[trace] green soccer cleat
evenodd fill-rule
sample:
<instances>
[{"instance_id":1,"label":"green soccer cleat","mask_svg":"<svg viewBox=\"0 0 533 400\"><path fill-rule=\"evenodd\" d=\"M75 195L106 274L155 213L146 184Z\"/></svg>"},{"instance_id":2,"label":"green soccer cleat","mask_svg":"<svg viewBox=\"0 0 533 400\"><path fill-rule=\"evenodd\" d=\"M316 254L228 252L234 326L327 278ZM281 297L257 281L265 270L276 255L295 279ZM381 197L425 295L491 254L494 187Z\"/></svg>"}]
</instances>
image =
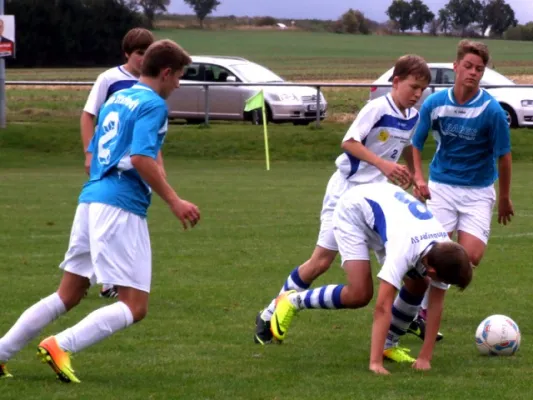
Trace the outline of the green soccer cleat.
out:
<instances>
[{"instance_id":1,"label":"green soccer cleat","mask_svg":"<svg viewBox=\"0 0 533 400\"><path fill-rule=\"evenodd\" d=\"M13 378L13 375L10 374L7 369L5 364L0 364L0 379L5 378Z\"/></svg>"},{"instance_id":2,"label":"green soccer cleat","mask_svg":"<svg viewBox=\"0 0 533 400\"><path fill-rule=\"evenodd\" d=\"M62 350L57 343L55 337L51 336L41 342L38 347L38 355L41 359L43 363L47 363L55 372L59 380L66 383L74 382L75 383L80 383L79 379L77 378L71 365L70 354Z\"/></svg>"},{"instance_id":3,"label":"green soccer cleat","mask_svg":"<svg viewBox=\"0 0 533 400\"><path fill-rule=\"evenodd\" d=\"M398 347L399 346L394 346L384 350L383 353L384 358L396 362L401 363L406 362L410 363L414 363L416 360L408 354L410 351L410 349Z\"/></svg>"},{"instance_id":4,"label":"green soccer cleat","mask_svg":"<svg viewBox=\"0 0 533 400\"><path fill-rule=\"evenodd\" d=\"M289 295L293 293L298 293L294 290L290 290L279 295L276 299L276 307L273 315L271 321L270 328L273 335L277 340L281 342L285 339L287 331L290 325L295 314L297 313L298 309L292 304L288 298Z\"/></svg>"},{"instance_id":5,"label":"green soccer cleat","mask_svg":"<svg viewBox=\"0 0 533 400\"><path fill-rule=\"evenodd\" d=\"M425 336L426 326L425 320L419 317L417 317L410 325L407 331L409 333L414 335L418 337L422 340L424 340ZM439 333L438 331L436 339L437 342L443 339L443 335L440 331Z\"/></svg>"}]
</instances>

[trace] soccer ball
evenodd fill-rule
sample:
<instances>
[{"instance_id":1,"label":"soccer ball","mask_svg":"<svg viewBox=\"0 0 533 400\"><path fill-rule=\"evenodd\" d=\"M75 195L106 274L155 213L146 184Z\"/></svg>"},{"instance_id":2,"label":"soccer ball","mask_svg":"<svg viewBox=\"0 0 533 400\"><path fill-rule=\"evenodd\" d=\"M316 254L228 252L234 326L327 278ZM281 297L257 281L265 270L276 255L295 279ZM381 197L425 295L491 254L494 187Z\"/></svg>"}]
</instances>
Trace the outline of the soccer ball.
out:
<instances>
[{"instance_id":1,"label":"soccer ball","mask_svg":"<svg viewBox=\"0 0 533 400\"><path fill-rule=\"evenodd\" d=\"M483 320L478 327L475 334L477 348L482 355L488 355L509 356L514 354L518 349L520 345L521 335L518 325L510 318L504 315L492 315Z\"/></svg>"}]
</instances>

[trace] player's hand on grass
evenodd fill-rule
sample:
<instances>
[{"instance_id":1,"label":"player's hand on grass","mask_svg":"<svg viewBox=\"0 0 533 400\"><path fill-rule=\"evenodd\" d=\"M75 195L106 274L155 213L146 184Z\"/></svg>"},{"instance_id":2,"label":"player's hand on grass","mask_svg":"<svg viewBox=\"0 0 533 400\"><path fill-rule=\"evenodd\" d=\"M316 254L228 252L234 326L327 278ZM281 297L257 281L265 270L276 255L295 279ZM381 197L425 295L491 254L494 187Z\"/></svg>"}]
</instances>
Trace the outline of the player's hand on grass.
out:
<instances>
[{"instance_id":1,"label":"player's hand on grass","mask_svg":"<svg viewBox=\"0 0 533 400\"><path fill-rule=\"evenodd\" d=\"M405 189L410 187L412 182L412 178L411 174L409 170L406 166L402 165L389 161L383 160L383 163L379 167L382 173L391 181Z\"/></svg>"},{"instance_id":2,"label":"player's hand on grass","mask_svg":"<svg viewBox=\"0 0 533 400\"><path fill-rule=\"evenodd\" d=\"M420 358L413 363L412 368L413 368L420 371L427 371L431 369L431 365L429 360L420 359Z\"/></svg>"},{"instance_id":3,"label":"player's hand on grass","mask_svg":"<svg viewBox=\"0 0 533 400\"><path fill-rule=\"evenodd\" d=\"M199 222L200 218L200 212L197 206L192 203L185 200L180 199L176 202L170 205L170 207L174 215L182 222L184 229L188 229L188 227L193 227Z\"/></svg>"},{"instance_id":4,"label":"player's hand on grass","mask_svg":"<svg viewBox=\"0 0 533 400\"><path fill-rule=\"evenodd\" d=\"M90 167L92 160L92 153L88 152L86 152L85 155L85 160L84 165L85 171L89 176L90 172Z\"/></svg>"},{"instance_id":5,"label":"player's hand on grass","mask_svg":"<svg viewBox=\"0 0 533 400\"><path fill-rule=\"evenodd\" d=\"M371 363L369 367L370 370L376 374L381 375L388 375L391 373L381 364L373 364Z\"/></svg>"},{"instance_id":6,"label":"player's hand on grass","mask_svg":"<svg viewBox=\"0 0 533 400\"><path fill-rule=\"evenodd\" d=\"M511 199L509 198L499 198L498 205L498 221L500 224L507 225L507 223L511 222L511 216L514 216L514 211Z\"/></svg>"}]
</instances>

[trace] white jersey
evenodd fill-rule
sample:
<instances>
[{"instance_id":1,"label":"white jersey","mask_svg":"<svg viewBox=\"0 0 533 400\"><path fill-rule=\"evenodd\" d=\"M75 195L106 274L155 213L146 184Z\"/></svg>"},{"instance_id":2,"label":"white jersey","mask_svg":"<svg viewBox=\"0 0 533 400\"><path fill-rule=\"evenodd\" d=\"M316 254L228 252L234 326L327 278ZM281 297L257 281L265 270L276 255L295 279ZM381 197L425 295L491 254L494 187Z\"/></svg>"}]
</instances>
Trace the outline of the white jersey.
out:
<instances>
[{"instance_id":1,"label":"white jersey","mask_svg":"<svg viewBox=\"0 0 533 400\"><path fill-rule=\"evenodd\" d=\"M342 197L336 211L338 223L349 223L357 225L366 233L365 242L377 251L385 249L385 260L377 277L400 289L402 285L402 281L405 275L415 278L426 275L426 268L421 262L422 257L428 252L434 243L450 241L446 231L426 207L412 196L397 186L389 183L374 183L355 186L347 191ZM432 285L445 289L449 286L435 281Z\"/></svg>"},{"instance_id":2,"label":"white jersey","mask_svg":"<svg viewBox=\"0 0 533 400\"><path fill-rule=\"evenodd\" d=\"M352 139L361 143L369 150L381 158L390 161L396 162L401 155L405 146L409 145L415 127L419 119L418 111L413 108L407 109L404 116L395 105L391 95L387 94L371 101L362 109L344 137L343 142ZM386 177L374 166L358 159L345 151L336 160L336 165L342 175L351 182L364 183L386 181Z\"/></svg>"},{"instance_id":3,"label":"white jersey","mask_svg":"<svg viewBox=\"0 0 533 400\"><path fill-rule=\"evenodd\" d=\"M132 87L138 80L138 78L132 75L121 66L119 66L107 70L99 75L92 88L84 108L84 111L95 116L97 116L101 107L111 95L120 90Z\"/></svg>"}]
</instances>

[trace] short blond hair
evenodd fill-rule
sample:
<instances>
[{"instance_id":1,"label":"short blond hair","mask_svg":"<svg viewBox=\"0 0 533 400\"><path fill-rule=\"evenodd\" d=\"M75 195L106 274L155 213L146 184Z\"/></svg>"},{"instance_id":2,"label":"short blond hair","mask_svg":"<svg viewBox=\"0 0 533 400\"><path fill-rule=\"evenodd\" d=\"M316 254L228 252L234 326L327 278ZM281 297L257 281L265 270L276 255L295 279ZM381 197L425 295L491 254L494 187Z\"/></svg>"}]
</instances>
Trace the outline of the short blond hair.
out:
<instances>
[{"instance_id":1,"label":"short blond hair","mask_svg":"<svg viewBox=\"0 0 533 400\"><path fill-rule=\"evenodd\" d=\"M473 54L479 56L482 60L486 67L489 62L490 58L490 54L488 48L485 44L481 42L473 41L466 39L459 41L457 49L457 61L461 61L467 54Z\"/></svg>"},{"instance_id":2,"label":"short blond hair","mask_svg":"<svg viewBox=\"0 0 533 400\"><path fill-rule=\"evenodd\" d=\"M182 70L185 66L189 65L192 61L188 53L176 43L168 39L161 40L158 40L148 47L144 56L141 71L141 75L151 77L157 77L163 69L169 68L174 71Z\"/></svg>"}]
</instances>

